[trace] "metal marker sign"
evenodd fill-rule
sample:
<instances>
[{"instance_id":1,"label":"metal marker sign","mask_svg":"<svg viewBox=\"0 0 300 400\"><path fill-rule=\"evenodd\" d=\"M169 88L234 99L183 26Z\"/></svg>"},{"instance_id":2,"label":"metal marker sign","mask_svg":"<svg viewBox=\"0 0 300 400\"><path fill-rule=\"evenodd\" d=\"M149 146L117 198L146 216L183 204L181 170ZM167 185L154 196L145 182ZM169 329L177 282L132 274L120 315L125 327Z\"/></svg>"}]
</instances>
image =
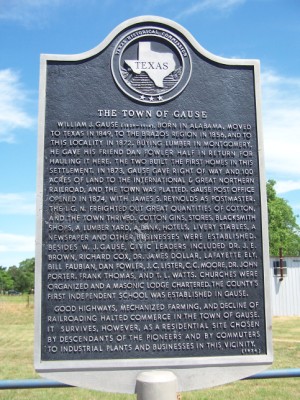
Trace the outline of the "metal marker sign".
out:
<instances>
[{"instance_id":1,"label":"metal marker sign","mask_svg":"<svg viewBox=\"0 0 300 400\"><path fill-rule=\"evenodd\" d=\"M96 48L80 55L42 55L41 60L38 177L38 190L35 367L41 375L74 385L109 391L134 392L136 375L146 369L168 369L178 377L181 391L213 386L242 378L264 369L272 361L269 305L267 214L262 152L259 75L259 63L254 60L237 60L220 58L204 50L188 32L174 22L156 17L140 17L126 22L118 27Z\"/></svg>"}]
</instances>

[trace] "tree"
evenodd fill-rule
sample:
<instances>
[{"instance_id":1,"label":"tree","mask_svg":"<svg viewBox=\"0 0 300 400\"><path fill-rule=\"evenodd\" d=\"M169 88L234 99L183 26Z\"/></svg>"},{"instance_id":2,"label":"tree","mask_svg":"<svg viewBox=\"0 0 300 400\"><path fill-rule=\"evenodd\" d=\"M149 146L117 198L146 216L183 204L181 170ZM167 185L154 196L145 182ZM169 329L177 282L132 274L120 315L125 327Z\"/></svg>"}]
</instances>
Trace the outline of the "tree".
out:
<instances>
[{"instance_id":1,"label":"tree","mask_svg":"<svg viewBox=\"0 0 300 400\"><path fill-rule=\"evenodd\" d=\"M9 267L8 272L9 276L10 276L14 283L14 289L19 291L23 293L26 292L30 293L34 287L34 279L35 259L33 258L24 260L20 263L18 268L14 266Z\"/></svg>"},{"instance_id":2,"label":"tree","mask_svg":"<svg viewBox=\"0 0 300 400\"><path fill-rule=\"evenodd\" d=\"M274 187L276 183L273 179L267 182L267 194L268 214L269 236L270 254L274 256L279 256L279 249L282 248L283 254L286 256L300 256L300 228L297 223L296 218L291 207L286 200L277 196L276 191Z\"/></svg>"},{"instance_id":3,"label":"tree","mask_svg":"<svg viewBox=\"0 0 300 400\"><path fill-rule=\"evenodd\" d=\"M31 293L34 288L34 284L35 264L35 260L36 259L32 258L31 259L27 259L23 261L19 264L19 269L20 269L22 273L23 283L23 292L27 291L25 292Z\"/></svg>"},{"instance_id":4,"label":"tree","mask_svg":"<svg viewBox=\"0 0 300 400\"><path fill-rule=\"evenodd\" d=\"M13 280L6 270L6 268L1 266L0 267L0 293L6 292L7 291L14 288L14 282Z\"/></svg>"}]
</instances>

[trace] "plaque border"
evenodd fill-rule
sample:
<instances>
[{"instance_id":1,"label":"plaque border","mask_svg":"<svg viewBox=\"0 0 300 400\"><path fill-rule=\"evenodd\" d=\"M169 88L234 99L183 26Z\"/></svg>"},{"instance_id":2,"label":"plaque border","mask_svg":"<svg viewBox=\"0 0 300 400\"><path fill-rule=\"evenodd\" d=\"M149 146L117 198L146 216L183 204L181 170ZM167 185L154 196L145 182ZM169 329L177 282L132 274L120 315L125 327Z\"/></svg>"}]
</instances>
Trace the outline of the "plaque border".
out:
<instances>
[{"instance_id":1,"label":"plaque border","mask_svg":"<svg viewBox=\"0 0 300 400\"><path fill-rule=\"evenodd\" d=\"M117 26L100 44L88 51L78 54L65 55L57 54L42 54L40 61L38 136L37 182L36 209L36 263L35 286L35 335L34 358L36 371L46 378L58 380L71 385L106 391L124 393L134 393L137 374L146 369L166 369L175 373L179 379L180 391L193 390L210 387L241 379L264 370L271 364L273 359L271 326L272 320L270 298L270 291L268 239L266 186L263 151L260 79L260 65L259 60L249 59L236 59L224 58L213 54L203 48L190 32L175 22L165 18L154 16L140 16L126 21ZM258 159L260 186L263 261L266 341L267 354L257 355L207 357L197 357L141 359L129 359L74 361L41 361L41 347L42 277L42 228L43 186L44 160L44 141L46 94L47 85L46 78L48 61L59 61L76 62L92 57L104 50L122 31L144 23L154 23L167 25L166 29L172 28L183 35L184 39L199 53L208 59L222 65L235 66L248 66L253 68L255 105L257 129Z\"/></svg>"}]
</instances>

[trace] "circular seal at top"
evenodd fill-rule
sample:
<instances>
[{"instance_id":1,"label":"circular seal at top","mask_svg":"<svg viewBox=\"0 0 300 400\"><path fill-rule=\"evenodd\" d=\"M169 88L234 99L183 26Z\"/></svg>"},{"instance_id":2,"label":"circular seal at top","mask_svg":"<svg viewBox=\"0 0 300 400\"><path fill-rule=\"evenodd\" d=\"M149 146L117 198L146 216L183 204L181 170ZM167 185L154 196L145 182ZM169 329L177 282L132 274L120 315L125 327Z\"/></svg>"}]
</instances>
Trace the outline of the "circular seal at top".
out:
<instances>
[{"instance_id":1,"label":"circular seal at top","mask_svg":"<svg viewBox=\"0 0 300 400\"><path fill-rule=\"evenodd\" d=\"M172 32L161 27L149 26L145 26L132 30L122 37L117 44L113 52L111 63L112 74L116 83L122 91L130 97L140 102L155 104L167 102L180 94L189 82L192 68L190 55L187 47L183 40Z\"/></svg>"}]
</instances>

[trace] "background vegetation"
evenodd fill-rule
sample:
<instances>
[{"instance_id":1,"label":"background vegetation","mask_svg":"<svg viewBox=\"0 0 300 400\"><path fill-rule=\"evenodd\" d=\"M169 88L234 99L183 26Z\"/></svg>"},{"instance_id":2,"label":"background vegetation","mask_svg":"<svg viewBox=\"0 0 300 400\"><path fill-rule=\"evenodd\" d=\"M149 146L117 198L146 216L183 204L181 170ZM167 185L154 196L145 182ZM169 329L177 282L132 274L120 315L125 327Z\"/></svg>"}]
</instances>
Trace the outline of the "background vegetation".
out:
<instances>
[{"instance_id":1,"label":"background vegetation","mask_svg":"<svg viewBox=\"0 0 300 400\"><path fill-rule=\"evenodd\" d=\"M7 269L1 266L0 267L0 293L4 293L6 292L13 291L21 293L33 293L34 287L34 280L35 258L30 258L32 259L27 259L21 262L18 267L12 266Z\"/></svg>"},{"instance_id":2,"label":"background vegetation","mask_svg":"<svg viewBox=\"0 0 300 400\"><path fill-rule=\"evenodd\" d=\"M282 247L283 255L288 256L300 256L300 228L296 221L296 217L293 212L287 201L278 196L277 195L274 187L276 183L274 180L269 180L267 183L268 215L269 235L270 255L277 256L279 255L279 249Z\"/></svg>"}]
</instances>

